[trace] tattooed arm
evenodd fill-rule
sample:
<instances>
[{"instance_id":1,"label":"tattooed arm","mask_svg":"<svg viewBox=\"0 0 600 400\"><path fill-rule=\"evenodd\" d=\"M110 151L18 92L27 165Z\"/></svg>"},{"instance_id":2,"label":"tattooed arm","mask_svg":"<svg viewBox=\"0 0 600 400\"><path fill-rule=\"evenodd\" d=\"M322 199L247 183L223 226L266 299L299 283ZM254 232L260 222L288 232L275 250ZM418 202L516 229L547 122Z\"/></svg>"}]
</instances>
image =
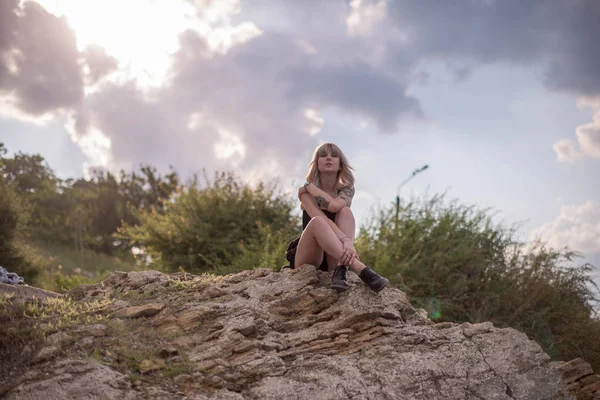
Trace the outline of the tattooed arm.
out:
<instances>
[{"instance_id":1,"label":"tattooed arm","mask_svg":"<svg viewBox=\"0 0 600 400\"><path fill-rule=\"evenodd\" d=\"M340 190L340 194L334 198L311 183L305 187L307 192L311 194L320 208L335 213L345 206L350 207L355 191L354 187L345 187Z\"/></svg>"},{"instance_id":2,"label":"tattooed arm","mask_svg":"<svg viewBox=\"0 0 600 400\"><path fill-rule=\"evenodd\" d=\"M344 201L344 205L348 207L350 207L352 202L352 200L355 194L355 188L353 187L344 187L340 189L340 193L336 199L340 199Z\"/></svg>"}]
</instances>

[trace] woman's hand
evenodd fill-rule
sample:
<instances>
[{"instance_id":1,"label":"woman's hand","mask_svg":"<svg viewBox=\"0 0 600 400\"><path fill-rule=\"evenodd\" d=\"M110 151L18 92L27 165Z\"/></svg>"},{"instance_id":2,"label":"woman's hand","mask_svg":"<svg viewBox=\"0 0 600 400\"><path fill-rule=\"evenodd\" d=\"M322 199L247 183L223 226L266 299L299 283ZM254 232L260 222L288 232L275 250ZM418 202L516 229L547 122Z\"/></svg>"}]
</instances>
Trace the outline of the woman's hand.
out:
<instances>
[{"instance_id":1,"label":"woman's hand","mask_svg":"<svg viewBox=\"0 0 600 400\"><path fill-rule=\"evenodd\" d=\"M298 197L300 200L300 196L304 193L309 191L308 190L307 187L309 183L308 182L303 185L299 187L298 192Z\"/></svg>"},{"instance_id":2,"label":"woman's hand","mask_svg":"<svg viewBox=\"0 0 600 400\"><path fill-rule=\"evenodd\" d=\"M306 188L304 187L306 186L301 186L298 190L298 197L300 200L300 197L303 193L308 192Z\"/></svg>"},{"instance_id":3,"label":"woman's hand","mask_svg":"<svg viewBox=\"0 0 600 400\"><path fill-rule=\"evenodd\" d=\"M353 240L348 237L341 239L343 246L343 253L341 259L340 257L340 262L344 265L349 266L355 257L358 261L360 259L353 245Z\"/></svg>"}]
</instances>

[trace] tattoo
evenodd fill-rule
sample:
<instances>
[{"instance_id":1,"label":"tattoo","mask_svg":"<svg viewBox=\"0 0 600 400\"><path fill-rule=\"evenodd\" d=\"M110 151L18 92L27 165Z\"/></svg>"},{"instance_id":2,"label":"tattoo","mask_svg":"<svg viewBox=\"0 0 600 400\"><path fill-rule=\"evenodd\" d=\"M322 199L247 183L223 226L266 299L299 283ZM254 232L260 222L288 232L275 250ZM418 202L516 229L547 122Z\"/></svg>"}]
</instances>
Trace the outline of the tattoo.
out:
<instances>
[{"instance_id":1,"label":"tattoo","mask_svg":"<svg viewBox=\"0 0 600 400\"><path fill-rule=\"evenodd\" d=\"M350 207L352 200L353 197L355 193L355 188L353 187L345 187L340 190L341 193L340 196L345 202L348 207Z\"/></svg>"},{"instance_id":2,"label":"tattoo","mask_svg":"<svg viewBox=\"0 0 600 400\"><path fill-rule=\"evenodd\" d=\"M326 200L323 196L317 195L319 196L315 196L315 199L320 208L325 209L327 209L329 206L330 202Z\"/></svg>"}]
</instances>

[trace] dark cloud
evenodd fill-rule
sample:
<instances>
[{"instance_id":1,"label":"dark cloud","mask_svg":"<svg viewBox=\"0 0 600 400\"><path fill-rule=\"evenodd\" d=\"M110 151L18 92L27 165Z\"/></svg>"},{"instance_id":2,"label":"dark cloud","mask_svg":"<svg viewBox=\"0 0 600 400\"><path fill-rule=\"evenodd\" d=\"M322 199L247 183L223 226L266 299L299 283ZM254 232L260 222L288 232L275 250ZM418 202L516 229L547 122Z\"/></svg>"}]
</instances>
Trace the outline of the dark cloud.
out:
<instances>
[{"instance_id":1,"label":"dark cloud","mask_svg":"<svg viewBox=\"0 0 600 400\"><path fill-rule=\"evenodd\" d=\"M396 132L399 118L408 115L419 117L423 116L418 100L405 94L406 86L403 82L399 82L375 70L372 66L362 63L357 63L349 65L324 67L325 68L312 68L308 66L291 70L290 81L294 83L290 96L304 98L306 102L316 104L318 108L337 107L347 112L356 113L374 119L382 132Z\"/></svg>"},{"instance_id":2,"label":"dark cloud","mask_svg":"<svg viewBox=\"0 0 600 400\"><path fill-rule=\"evenodd\" d=\"M0 2L0 55L4 55L5 52L10 49L11 46L15 39L17 28L17 18L16 11L18 7L19 0L8 0ZM0 91L1 91L9 77L9 66L3 58L0 64Z\"/></svg>"},{"instance_id":3,"label":"dark cloud","mask_svg":"<svg viewBox=\"0 0 600 400\"><path fill-rule=\"evenodd\" d=\"M226 56L215 58L204 57L205 52L200 45L185 41L180 54L189 55L196 48L197 55L193 60L189 59L176 65L178 70L176 82L182 93L194 98L210 95L203 103L230 115L248 114L248 118L242 117L246 126L252 125L251 119L261 116L276 124L279 116L286 116L282 122L305 108L325 109L332 107L353 113L357 112L376 121L385 131L393 130L400 116L406 114L421 115L417 99L405 96L406 85L376 70L370 65L360 62L337 65L322 65L321 57L305 54L290 37L282 36L264 36L231 50ZM289 131L294 128L282 126L277 132Z\"/></svg>"},{"instance_id":4,"label":"dark cloud","mask_svg":"<svg viewBox=\"0 0 600 400\"><path fill-rule=\"evenodd\" d=\"M21 8L16 7L12 0L7 2L2 1L1 16L2 27L0 41L4 55L2 68L0 70L0 91L12 95L21 110L32 115L39 115L62 108L70 108L80 103L83 97L83 84L74 35L64 21L45 11L39 4L32 2L25 2Z\"/></svg>"},{"instance_id":5,"label":"dark cloud","mask_svg":"<svg viewBox=\"0 0 600 400\"><path fill-rule=\"evenodd\" d=\"M393 24L407 35L411 50L418 56L432 56L446 59L456 57L465 57L487 62L498 61L518 61L533 60L537 57L535 32L532 32L531 27L535 23L532 19L536 1L524 1L510 0L494 1L460 0L449 2L441 0L435 0L424 2L413 0L389 1L388 7Z\"/></svg>"},{"instance_id":6,"label":"dark cloud","mask_svg":"<svg viewBox=\"0 0 600 400\"><path fill-rule=\"evenodd\" d=\"M547 68L545 83L551 89L565 91L580 95L600 94L600 47L597 42L600 35L600 0L533 0L529 1L515 0L459 0L450 2L443 0L420 1L416 0L399 0L388 2L390 24L403 31L408 36L408 44L401 47L391 48L392 57L400 56L404 58L409 51L414 59L467 60L474 64L498 62L525 64L536 64Z\"/></svg>"},{"instance_id":7,"label":"dark cloud","mask_svg":"<svg viewBox=\"0 0 600 400\"><path fill-rule=\"evenodd\" d=\"M453 75L455 82L461 82L465 81L471 77L473 71L471 68L463 66L458 66L451 64L453 63L449 63L446 65L446 69Z\"/></svg>"},{"instance_id":8,"label":"dark cloud","mask_svg":"<svg viewBox=\"0 0 600 400\"><path fill-rule=\"evenodd\" d=\"M16 35L17 25L17 17L16 12L19 7L19 0L3 0L0 4L0 51L6 51L13 42Z\"/></svg>"},{"instance_id":9,"label":"dark cloud","mask_svg":"<svg viewBox=\"0 0 600 400\"><path fill-rule=\"evenodd\" d=\"M545 44L550 50L550 64L546 77L546 84L551 88L577 94L590 95L600 95L600 46L598 42L600 35L600 2L592 0L586 1L563 1L553 7L549 7L545 14L547 31L553 32L547 35Z\"/></svg>"}]
</instances>

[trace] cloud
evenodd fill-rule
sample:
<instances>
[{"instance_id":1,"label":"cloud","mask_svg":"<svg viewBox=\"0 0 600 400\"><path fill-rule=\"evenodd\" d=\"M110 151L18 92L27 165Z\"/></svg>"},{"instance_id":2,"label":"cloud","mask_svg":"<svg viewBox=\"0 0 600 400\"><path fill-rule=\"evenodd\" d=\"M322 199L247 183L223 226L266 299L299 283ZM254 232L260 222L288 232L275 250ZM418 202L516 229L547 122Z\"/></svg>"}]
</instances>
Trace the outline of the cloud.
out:
<instances>
[{"instance_id":1,"label":"cloud","mask_svg":"<svg viewBox=\"0 0 600 400\"><path fill-rule=\"evenodd\" d=\"M590 157L600 159L600 111L595 114L593 122L577 127L576 132L578 140L582 153L587 155Z\"/></svg>"},{"instance_id":2,"label":"cloud","mask_svg":"<svg viewBox=\"0 0 600 400\"><path fill-rule=\"evenodd\" d=\"M563 248L566 246L573 250L592 255L600 255L600 203L591 201L588 201L582 204L563 206L558 217L552 222L541 226L533 231L531 235L532 239L540 239L555 248Z\"/></svg>"},{"instance_id":3,"label":"cloud","mask_svg":"<svg viewBox=\"0 0 600 400\"><path fill-rule=\"evenodd\" d=\"M407 37L407 45L393 49L390 56L400 56L409 51L417 57L430 57L443 60L454 59L470 60L473 64L499 62L541 66L545 67L544 81L548 88L578 95L600 94L600 53L595 39L600 36L600 25L597 21L600 14L600 2L593 0L522 1L518 0L489 1L477 0L460 0L449 2L442 0L423 2L408 0L388 2L389 18L394 26L402 29Z\"/></svg>"},{"instance_id":4,"label":"cloud","mask_svg":"<svg viewBox=\"0 0 600 400\"><path fill-rule=\"evenodd\" d=\"M509 63L514 65L533 66L542 69L541 79L547 89L580 97L600 96L600 48L597 44L597 39L600 35L600 2L593 0L522 1L518 0L459 0L450 2L442 0L423 2L408 0L388 1L386 18L378 29L384 31L373 36L376 43L400 31L405 40L387 40L385 52L388 65L392 65L397 59L402 65L408 61L416 67L422 60L437 60L445 63L458 81L465 80L480 65L495 63ZM577 143L570 139L563 139L553 144L558 160L562 162L579 160L587 157L600 159L600 110L593 122L576 128Z\"/></svg>"},{"instance_id":5,"label":"cloud","mask_svg":"<svg viewBox=\"0 0 600 400\"><path fill-rule=\"evenodd\" d=\"M591 158L600 159L600 97L586 97L584 96L578 99L578 105L581 107L590 107L597 110L591 123L581 125L576 128L576 134L578 146L569 139L562 139L554 144L554 149L557 155L557 160L560 161L572 162L586 158Z\"/></svg>"},{"instance_id":6,"label":"cloud","mask_svg":"<svg viewBox=\"0 0 600 400\"><path fill-rule=\"evenodd\" d=\"M0 51L4 52L11 47L16 35L18 26L18 20L16 12L19 6L19 0L6 0L0 3ZM0 67L4 67L3 63Z\"/></svg>"},{"instance_id":7,"label":"cloud","mask_svg":"<svg viewBox=\"0 0 600 400\"><path fill-rule=\"evenodd\" d=\"M582 158L582 154L578 151L575 144L571 140L567 139L561 139L552 146L557 156L557 160L561 162L571 162L576 161Z\"/></svg>"},{"instance_id":8,"label":"cloud","mask_svg":"<svg viewBox=\"0 0 600 400\"><path fill-rule=\"evenodd\" d=\"M37 3L25 2L21 7L16 0L3 1L0 11L0 47L4 61L0 69L0 93L4 98L2 114L14 114L10 108L32 116L40 116L64 109L68 109L80 103L83 98L83 82L82 73L79 65L74 33L70 30L64 21L49 13Z\"/></svg>"},{"instance_id":9,"label":"cloud","mask_svg":"<svg viewBox=\"0 0 600 400\"><path fill-rule=\"evenodd\" d=\"M321 131L322 128L324 124L324 120L320 117L319 116L317 111L313 109L310 108L306 109L304 114L307 119L314 124L308 129L308 132L310 136L314 136Z\"/></svg>"},{"instance_id":10,"label":"cloud","mask_svg":"<svg viewBox=\"0 0 600 400\"><path fill-rule=\"evenodd\" d=\"M82 54L86 64L88 71L86 75L87 80L86 84L90 86L96 84L101 79L110 73L116 71L118 68L118 60L108 54L104 48L98 45L88 45L85 49Z\"/></svg>"},{"instance_id":11,"label":"cloud","mask_svg":"<svg viewBox=\"0 0 600 400\"><path fill-rule=\"evenodd\" d=\"M600 2L589 0L567 1L474 0L388 1L384 0L256 2L193 0L174 2L152 1L151 17L139 22L138 27L153 28L146 38L139 31L133 36L110 35L111 46L90 45L78 51L76 37L64 20L48 13L36 3L5 0L0 5L0 51L5 62L0 65L0 94L2 101L29 115L68 113L71 138L88 154L89 164L106 167L151 163L160 167L175 162L180 169L196 171L200 168L234 167L242 171L263 171L262 165L275 165L293 174L298 170L298 160L311 153L319 139L327 110L359 117L385 134L400 132L404 118L424 119L426 114L417 98L409 94L412 85L425 83L427 75L422 66L430 61L443 61L458 82L467 79L481 64L498 63L543 66L543 79L548 89L589 96L600 93L599 56L593 39L600 36L600 28L594 19L600 9ZM559 161L598 155L598 119L577 129L577 144L568 138L554 145ZM146 39L137 61L160 60L160 71L153 71L153 85L142 85L142 72L123 61L129 47L120 45ZM118 20L119 33L130 28L130 18L146 15L130 5ZM153 17L169 12L164 32L156 28ZM89 29L89 38L102 37L104 29ZM178 10L194 10L183 18ZM93 25L103 27L99 20Z\"/></svg>"},{"instance_id":12,"label":"cloud","mask_svg":"<svg viewBox=\"0 0 600 400\"><path fill-rule=\"evenodd\" d=\"M312 148L317 142L307 134L316 122L306 117L300 104L289 104L284 101L283 87L272 79L273 70L265 67L261 60L257 60L251 45L231 48L225 55L212 51L206 39L196 32L188 31L181 36L181 49L176 53L171 71L170 85L141 92L133 80L125 84L108 82L100 86L98 91L88 96L82 106L73 113L71 135L78 144L95 132L102 132L110 145L87 150L90 155L96 154L95 160L101 164L105 162L121 167L134 166L140 163L150 163L162 169L175 162L178 169L194 173L203 168L235 168L253 174L259 164L274 161L288 169L294 165L291 156L300 148Z\"/></svg>"},{"instance_id":13,"label":"cloud","mask_svg":"<svg viewBox=\"0 0 600 400\"><path fill-rule=\"evenodd\" d=\"M365 36L371 33L372 29L380 22L384 19L386 12L387 5L385 0L380 0L376 3L371 3L367 1L359 0L352 0L350 3L351 12L346 19L346 23L348 30L348 34L351 36Z\"/></svg>"},{"instance_id":14,"label":"cloud","mask_svg":"<svg viewBox=\"0 0 600 400\"><path fill-rule=\"evenodd\" d=\"M294 67L289 70L290 96L301 99L310 104L315 104L320 107L338 107L347 112L356 113L374 120L382 132L393 133L397 131L399 119L404 116L424 117L417 99L405 94L407 88L405 83L396 80L391 77L378 73L374 68L367 64L357 63L341 66L313 67L309 65Z\"/></svg>"},{"instance_id":15,"label":"cloud","mask_svg":"<svg viewBox=\"0 0 600 400\"><path fill-rule=\"evenodd\" d=\"M313 54L298 46L294 36L274 36L260 35L230 48L224 53L212 47L204 33L188 30L180 35L180 49L173 55L169 85L141 92L132 80L128 84L106 83L86 99L73 118L72 136L77 143L92 132L102 132L111 145L88 151L91 155L103 149L111 154L95 158L117 164L148 162L161 167L176 159L178 168L192 170L231 167L253 174L262 170L259 165L274 163L291 175L305 172L298 169L298 158L308 156L318 143L318 133L325 122L319 115L320 110L333 107L360 114L377 122L383 130L393 131L403 114L421 115L418 102L405 94L406 87L402 82L380 75L369 65L360 63L337 66L320 66L314 62Z\"/></svg>"},{"instance_id":16,"label":"cloud","mask_svg":"<svg viewBox=\"0 0 600 400\"><path fill-rule=\"evenodd\" d=\"M101 86L100 90L88 96L83 104L70 114L69 131L74 142L78 144L90 160L89 167L124 167L128 169L141 163L150 163L162 169L169 166L163 156L178 159L169 149L177 149L182 144L178 134L170 134L183 128L184 121L175 121L164 105L149 100L139 91L134 82L121 85L108 83ZM189 147L185 147L178 153L183 156Z\"/></svg>"}]
</instances>

